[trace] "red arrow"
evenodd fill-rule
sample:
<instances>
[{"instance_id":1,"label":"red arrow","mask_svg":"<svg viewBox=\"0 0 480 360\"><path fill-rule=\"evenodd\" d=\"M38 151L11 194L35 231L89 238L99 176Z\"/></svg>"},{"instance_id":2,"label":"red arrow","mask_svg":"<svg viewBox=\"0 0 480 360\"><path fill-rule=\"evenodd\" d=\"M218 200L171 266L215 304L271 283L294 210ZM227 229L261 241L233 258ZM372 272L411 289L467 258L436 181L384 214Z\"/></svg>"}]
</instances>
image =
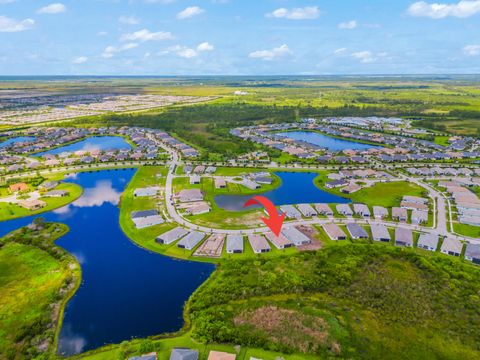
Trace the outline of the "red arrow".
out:
<instances>
[{"instance_id":1,"label":"red arrow","mask_svg":"<svg viewBox=\"0 0 480 360\"><path fill-rule=\"evenodd\" d=\"M279 215L276 208L272 202L268 199L264 197L260 196L256 196L244 203L244 208L252 205L259 204L263 206L266 210L270 218L266 218L262 217L261 219L270 229L277 237L279 236L282 228L285 217L285 214Z\"/></svg>"}]
</instances>

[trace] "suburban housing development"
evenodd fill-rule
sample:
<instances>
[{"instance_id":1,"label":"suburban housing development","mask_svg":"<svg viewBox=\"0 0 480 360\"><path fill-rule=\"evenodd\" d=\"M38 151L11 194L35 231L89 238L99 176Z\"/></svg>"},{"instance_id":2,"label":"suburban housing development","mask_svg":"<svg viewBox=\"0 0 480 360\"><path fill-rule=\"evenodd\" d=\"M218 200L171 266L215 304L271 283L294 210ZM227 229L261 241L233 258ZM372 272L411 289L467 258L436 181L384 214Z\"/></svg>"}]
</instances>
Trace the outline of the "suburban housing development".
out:
<instances>
[{"instance_id":1,"label":"suburban housing development","mask_svg":"<svg viewBox=\"0 0 480 360\"><path fill-rule=\"evenodd\" d=\"M476 136L441 133L420 127L411 117L369 116L306 116L249 122L236 121L214 138L215 128L196 124L195 136L190 137L190 126L151 121L162 106L189 119L197 119L195 112L221 96L126 95L86 97L82 105L69 98L57 99L68 113L54 122L55 107L37 116L38 105L33 98L24 109L7 100L9 108L0 137L0 215L5 245L13 240L34 245L62 263L62 267L50 274L66 273L63 287L57 287L44 313L51 319L27 344L38 354L50 352L64 357L115 353L126 359L270 359L273 354L308 356L348 354L348 350L325 340L326 320L302 309L315 309L323 296L333 297L326 302L348 304L323 290L332 285L338 297L345 282L350 294L360 291L350 281L361 283L369 307L377 287L393 282L395 300L399 293L410 295L413 282L423 291L430 289L415 274L434 269L467 269L475 275L480 264L480 142ZM268 346L259 350L250 346L256 338L252 334L266 334ZM328 305L329 321L340 324L334 314L340 306ZM73 330L87 339L78 344L70 338ZM121 307L136 319L152 317L143 322L115 312ZM276 216L282 220L278 232L269 223ZM283 337L289 327L301 337ZM427 275L439 281L453 275ZM220 148L228 141L228 146L215 154L208 147ZM58 239L58 243L38 241L44 237ZM121 112L112 121L105 112ZM112 305L106 307L98 298L106 297ZM165 337L149 338L161 333L175 333ZM250 96L244 92L232 95L236 98ZM184 323L183 311L193 317ZM328 343L317 348L319 338ZM64 224L65 230L51 229ZM97 116L107 116L100 124ZM207 140L196 137L208 133Z\"/></svg>"}]
</instances>

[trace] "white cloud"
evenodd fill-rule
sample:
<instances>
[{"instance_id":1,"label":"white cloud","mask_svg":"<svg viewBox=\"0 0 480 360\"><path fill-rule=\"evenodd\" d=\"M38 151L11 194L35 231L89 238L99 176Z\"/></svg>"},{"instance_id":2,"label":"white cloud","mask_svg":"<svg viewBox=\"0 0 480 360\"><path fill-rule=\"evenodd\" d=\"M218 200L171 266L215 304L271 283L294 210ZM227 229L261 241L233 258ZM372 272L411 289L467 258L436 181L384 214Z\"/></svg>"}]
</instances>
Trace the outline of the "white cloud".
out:
<instances>
[{"instance_id":1,"label":"white cloud","mask_svg":"<svg viewBox=\"0 0 480 360\"><path fill-rule=\"evenodd\" d=\"M152 32L146 29L143 29L132 33L123 34L121 37L121 41L138 41L142 42L153 41L158 41L169 40L173 38L172 33L163 31L156 32Z\"/></svg>"},{"instance_id":2,"label":"white cloud","mask_svg":"<svg viewBox=\"0 0 480 360\"><path fill-rule=\"evenodd\" d=\"M19 32L27 30L32 29L36 22L32 19L17 20L3 16L0 16L0 32Z\"/></svg>"},{"instance_id":3,"label":"white cloud","mask_svg":"<svg viewBox=\"0 0 480 360\"><path fill-rule=\"evenodd\" d=\"M373 62L377 60L375 56L369 51L361 51L359 52L355 52L351 54L352 57L359 60L363 63L369 63Z\"/></svg>"},{"instance_id":4,"label":"white cloud","mask_svg":"<svg viewBox=\"0 0 480 360\"><path fill-rule=\"evenodd\" d=\"M174 54L180 57L188 59L196 57L203 52L210 51L214 50L214 46L208 42L204 42L199 44L195 49L180 45L171 46L166 50L159 52L159 55L163 55Z\"/></svg>"},{"instance_id":5,"label":"white cloud","mask_svg":"<svg viewBox=\"0 0 480 360\"><path fill-rule=\"evenodd\" d=\"M196 57L198 55L196 51L194 49L188 48L184 48L177 51L177 55L181 57L189 59L190 58Z\"/></svg>"},{"instance_id":6,"label":"white cloud","mask_svg":"<svg viewBox=\"0 0 480 360\"><path fill-rule=\"evenodd\" d=\"M84 56L81 56L76 58L71 62L74 64L82 64L88 61L88 58Z\"/></svg>"},{"instance_id":7,"label":"white cloud","mask_svg":"<svg viewBox=\"0 0 480 360\"><path fill-rule=\"evenodd\" d=\"M480 45L468 45L463 48L464 53L469 56L476 56L480 55Z\"/></svg>"},{"instance_id":8,"label":"white cloud","mask_svg":"<svg viewBox=\"0 0 480 360\"><path fill-rule=\"evenodd\" d=\"M253 58L257 58L265 60L274 60L272 59L283 57L287 55L291 54L291 52L289 48L286 44L284 44L279 47L268 50L261 50L253 52L249 54L249 57Z\"/></svg>"},{"instance_id":9,"label":"white cloud","mask_svg":"<svg viewBox=\"0 0 480 360\"><path fill-rule=\"evenodd\" d=\"M289 9L285 8L281 8L277 9L270 13L266 14L267 17L279 18L283 18L293 20L306 20L317 19L320 14L320 10L316 5L311 7L295 8Z\"/></svg>"},{"instance_id":10,"label":"white cloud","mask_svg":"<svg viewBox=\"0 0 480 360\"><path fill-rule=\"evenodd\" d=\"M408 12L411 16L420 17L428 17L434 19L442 19L451 16L461 18L465 18L476 14L480 12L480 0L463 0L453 4L435 3L428 3L424 1L416 2L409 7Z\"/></svg>"},{"instance_id":11,"label":"white cloud","mask_svg":"<svg viewBox=\"0 0 480 360\"><path fill-rule=\"evenodd\" d=\"M98 33L97 31L97 36L105 36L109 34L105 31L99 31Z\"/></svg>"},{"instance_id":12,"label":"white cloud","mask_svg":"<svg viewBox=\"0 0 480 360\"><path fill-rule=\"evenodd\" d=\"M101 56L105 58L110 58L114 56L117 53L127 51L135 48L138 47L138 43L128 43L118 47L112 46L108 46L104 51Z\"/></svg>"},{"instance_id":13,"label":"white cloud","mask_svg":"<svg viewBox=\"0 0 480 360\"><path fill-rule=\"evenodd\" d=\"M12 3L17 1L15 0L0 0L0 4L7 4Z\"/></svg>"},{"instance_id":14,"label":"white cloud","mask_svg":"<svg viewBox=\"0 0 480 360\"><path fill-rule=\"evenodd\" d=\"M197 51L210 51L214 50L214 46L211 44L207 42L203 42L197 46Z\"/></svg>"},{"instance_id":15,"label":"white cloud","mask_svg":"<svg viewBox=\"0 0 480 360\"><path fill-rule=\"evenodd\" d=\"M352 21L344 22L340 23L338 26L339 29L343 29L350 30L357 28L358 24L357 25L357 21L353 20Z\"/></svg>"},{"instance_id":16,"label":"white cloud","mask_svg":"<svg viewBox=\"0 0 480 360\"><path fill-rule=\"evenodd\" d=\"M177 19L181 19L181 20L189 18L202 14L205 10L197 6L192 6L185 8L185 9L177 14Z\"/></svg>"},{"instance_id":17,"label":"white cloud","mask_svg":"<svg viewBox=\"0 0 480 360\"><path fill-rule=\"evenodd\" d=\"M344 48L339 48L334 51L334 54L338 55L343 54L347 51L347 48L343 47Z\"/></svg>"},{"instance_id":18,"label":"white cloud","mask_svg":"<svg viewBox=\"0 0 480 360\"><path fill-rule=\"evenodd\" d=\"M66 7L64 4L60 3L53 3L51 4L41 8L37 11L40 14L55 14L62 13L66 11Z\"/></svg>"},{"instance_id":19,"label":"white cloud","mask_svg":"<svg viewBox=\"0 0 480 360\"><path fill-rule=\"evenodd\" d=\"M128 25L134 25L139 24L140 20L140 19L134 16L123 16L119 17L118 21L123 24Z\"/></svg>"}]
</instances>

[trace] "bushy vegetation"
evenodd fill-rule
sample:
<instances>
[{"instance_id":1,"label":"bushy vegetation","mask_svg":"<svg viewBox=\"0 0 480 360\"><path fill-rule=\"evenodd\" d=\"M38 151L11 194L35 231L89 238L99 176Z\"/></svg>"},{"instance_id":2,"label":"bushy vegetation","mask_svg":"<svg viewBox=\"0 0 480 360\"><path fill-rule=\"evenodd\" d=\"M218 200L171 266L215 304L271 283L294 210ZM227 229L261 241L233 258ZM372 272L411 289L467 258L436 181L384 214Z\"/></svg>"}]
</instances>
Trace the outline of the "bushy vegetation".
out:
<instances>
[{"instance_id":1,"label":"bushy vegetation","mask_svg":"<svg viewBox=\"0 0 480 360\"><path fill-rule=\"evenodd\" d=\"M226 342L284 352L300 352L330 357L374 359L474 359L480 356L478 328L480 324L480 271L455 259L439 256L425 257L411 251L372 245L353 244L349 246L332 246L318 252L302 253L280 258L222 262L214 277L193 295L190 305L194 337L205 342Z\"/></svg>"}]
</instances>

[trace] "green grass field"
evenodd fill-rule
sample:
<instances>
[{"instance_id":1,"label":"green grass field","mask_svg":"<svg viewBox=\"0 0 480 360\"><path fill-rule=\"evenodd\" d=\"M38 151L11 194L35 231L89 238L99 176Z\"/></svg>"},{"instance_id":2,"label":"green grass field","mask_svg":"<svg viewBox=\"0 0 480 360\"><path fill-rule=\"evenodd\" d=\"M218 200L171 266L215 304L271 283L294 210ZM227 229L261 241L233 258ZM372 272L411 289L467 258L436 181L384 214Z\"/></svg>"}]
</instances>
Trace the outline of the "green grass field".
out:
<instances>
[{"instance_id":1,"label":"green grass field","mask_svg":"<svg viewBox=\"0 0 480 360\"><path fill-rule=\"evenodd\" d=\"M68 196L56 198L39 198L48 204L42 209L32 211L21 207L15 204L11 204L3 202L0 202L0 221L5 221L17 218L40 214L46 212L59 208L68 204L74 201L80 197L83 191L83 190L79 185L71 183L60 183L54 190L65 190L69 192Z\"/></svg>"},{"instance_id":2,"label":"green grass field","mask_svg":"<svg viewBox=\"0 0 480 360\"><path fill-rule=\"evenodd\" d=\"M35 344L43 346L45 354L50 355L54 353L56 331L62 314L66 299L73 289L74 285L74 279L80 279L80 268L74 259L63 251L59 251L52 243L68 231L68 226L61 224L46 224L45 229L39 232L21 229L0 239L0 359L19 359L36 358L40 353ZM64 295L58 295L61 288L65 289Z\"/></svg>"},{"instance_id":3,"label":"green grass field","mask_svg":"<svg viewBox=\"0 0 480 360\"><path fill-rule=\"evenodd\" d=\"M349 198L354 202L363 203L370 207L375 205L379 206L390 207L399 206L403 196L407 195L414 196L425 196L425 190L421 187L415 184L404 181L386 182L378 182L374 185L360 190L352 194L343 194L338 188L330 189L326 189L324 185L328 180L326 172L320 172L320 174L314 181L316 186L323 190L343 197Z\"/></svg>"}]
</instances>

